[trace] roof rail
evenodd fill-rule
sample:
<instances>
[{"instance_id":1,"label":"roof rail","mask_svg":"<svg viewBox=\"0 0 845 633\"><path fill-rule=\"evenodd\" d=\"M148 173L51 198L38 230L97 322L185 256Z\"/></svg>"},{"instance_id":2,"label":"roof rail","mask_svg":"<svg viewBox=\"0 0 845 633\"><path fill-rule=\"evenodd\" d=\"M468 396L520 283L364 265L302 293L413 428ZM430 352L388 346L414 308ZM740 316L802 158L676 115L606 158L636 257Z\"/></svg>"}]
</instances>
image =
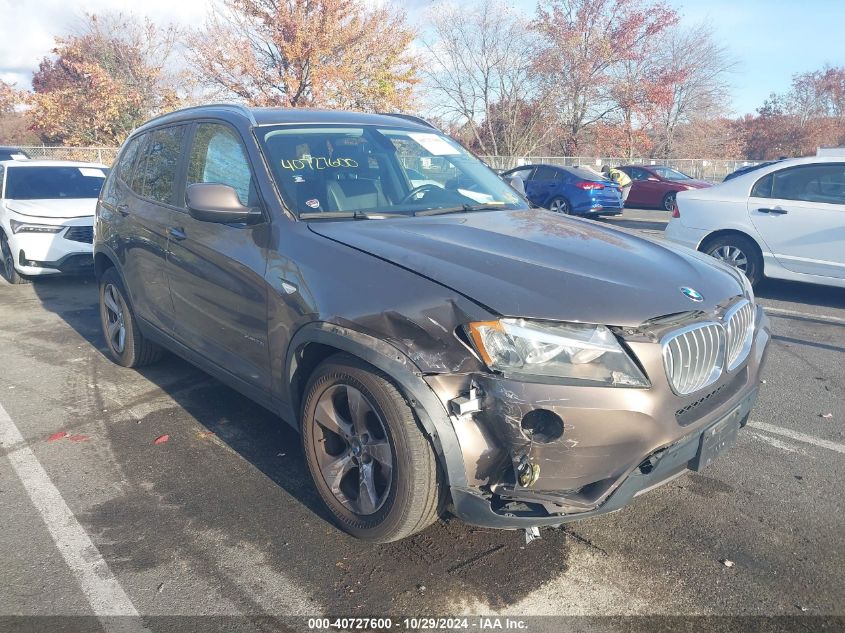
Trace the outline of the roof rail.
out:
<instances>
[{"instance_id":1,"label":"roof rail","mask_svg":"<svg viewBox=\"0 0 845 633\"><path fill-rule=\"evenodd\" d=\"M414 115L402 113L386 112L378 112L377 114L399 118L406 120L437 130L436 126L421 117Z\"/></svg>"},{"instance_id":2,"label":"roof rail","mask_svg":"<svg viewBox=\"0 0 845 633\"><path fill-rule=\"evenodd\" d=\"M256 120L250 108L242 104L236 103L208 103L185 107L155 116L144 123L146 125L159 119L172 115L189 111L209 108L228 109L235 111L243 115L250 121L252 125L257 125Z\"/></svg>"}]
</instances>

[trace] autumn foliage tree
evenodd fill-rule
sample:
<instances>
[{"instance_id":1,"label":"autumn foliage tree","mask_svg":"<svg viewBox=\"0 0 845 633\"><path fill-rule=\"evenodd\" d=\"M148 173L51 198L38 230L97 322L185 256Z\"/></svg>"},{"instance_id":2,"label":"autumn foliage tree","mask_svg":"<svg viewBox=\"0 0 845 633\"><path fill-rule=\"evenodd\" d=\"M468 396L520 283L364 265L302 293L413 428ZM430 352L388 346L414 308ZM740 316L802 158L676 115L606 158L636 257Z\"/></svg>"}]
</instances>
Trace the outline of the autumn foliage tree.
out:
<instances>
[{"instance_id":1,"label":"autumn foliage tree","mask_svg":"<svg viewBox=\"0 0 845 633\"><path fill-rule=\"evenodd\" d=\"M639 82L647 76L638 64L646 59L649 49L648 44L658 38L678 21L678 15L664 3L639 0L553 0L547 4L538 6L534 27L547 44L538 59L536 69L547 78L564 134L563 149L568 153L577 153L586 129L602 120L621 107L625 113L626 125L633 126L633 116L641 99ZM621 73L624 83L620 83L618 73L614 80L614 71L621 66L629 70Z\"/></svg>"},{"instance_id":2,"label":"autumn foliage tree","mask_svg":"<svg viewBox=\"0 0 845 633\"><path fill-rule=\"evenodd\" d=\"M239 100L253 106L326 107L360 110L405 109L411 100L417 67L409 48L416 33L406 25L404 16L388 8L369 8L360 0L224 0L222 5L212 9L204 28L188 37L189 60L206 89L225 98Z\"/></svg>"},{"instance_id":3,"label":"autumn foliage tree","mask_svg":"<svg viewBox=\"0 0 845 633\"><path fill-rule=\"evenodd\" d=\"M67 37L57 38L53 55L42 60L32 79L33 92L28 99L33 127L46 142L73 145L118 145L133 129L156 113L173 108L178 102L176 90L168 83L165 67L172 51L177 33L173 27L160 28L149 21L142 21L130 16L115 13L88 16L80 29Z\"/></svg>"}]
</instances>

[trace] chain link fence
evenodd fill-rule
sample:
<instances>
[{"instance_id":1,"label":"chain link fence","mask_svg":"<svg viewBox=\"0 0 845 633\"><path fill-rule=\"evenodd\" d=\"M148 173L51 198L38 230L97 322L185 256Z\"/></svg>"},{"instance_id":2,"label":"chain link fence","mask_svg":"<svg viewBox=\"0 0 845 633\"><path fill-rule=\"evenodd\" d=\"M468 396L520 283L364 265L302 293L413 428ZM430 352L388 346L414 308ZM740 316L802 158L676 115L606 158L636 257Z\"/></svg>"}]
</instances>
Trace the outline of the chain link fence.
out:
<instances>
[{"instance_id":1,"label":"chain link fence","mask_svg":"<svg viewBox=\"0 0 845 633\"><path fill-rule=\"evenodd\" d=\"M650 165L666 165L695 178L712 182L720 182L730 173L741 167L758 164L760 161L714 159L647 159L637 158L633 159L589 156L573 157L535 156L524 157L506 156L479 156L492 168L501 171L527 164L546 164L564 166L587 166L599 172L604 165L615 166L631 164Z\"/></svg>"},{"instance_id":2,"label":"chain link fence","mask_svg":"<svg viewBox=\"0 0 845 633\"><path fill-rule=\"evenodd\" d=\"M119 148L113 147L75 147L53 146L23 146L19 148L31 159L69 160L99 163L110 166L116 158Z\"/></svg>"}]
</instances>

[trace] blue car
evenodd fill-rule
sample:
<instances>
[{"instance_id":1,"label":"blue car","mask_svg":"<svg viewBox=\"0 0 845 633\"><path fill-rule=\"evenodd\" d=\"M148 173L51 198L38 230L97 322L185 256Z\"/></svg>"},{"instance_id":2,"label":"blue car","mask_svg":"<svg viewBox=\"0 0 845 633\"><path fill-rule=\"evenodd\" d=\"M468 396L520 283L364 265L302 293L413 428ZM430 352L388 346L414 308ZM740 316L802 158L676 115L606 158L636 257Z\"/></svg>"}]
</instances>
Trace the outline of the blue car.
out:
<instances>
[{"instance_id":1,"label":"blue car","mask_svg":"<svg viewBox=\"0 0 845 633\"><path fill-rule=\"evenodd\" d=\"M532 204L560 213L578 215L616 215L621 213L623 205L621 189L616 183L603 177L599 173L584 167L564 167L540 164L523 166L504 172L501 176L506 179L520 177L524 183L526 196Z\"/></svg>"}]
</instances>

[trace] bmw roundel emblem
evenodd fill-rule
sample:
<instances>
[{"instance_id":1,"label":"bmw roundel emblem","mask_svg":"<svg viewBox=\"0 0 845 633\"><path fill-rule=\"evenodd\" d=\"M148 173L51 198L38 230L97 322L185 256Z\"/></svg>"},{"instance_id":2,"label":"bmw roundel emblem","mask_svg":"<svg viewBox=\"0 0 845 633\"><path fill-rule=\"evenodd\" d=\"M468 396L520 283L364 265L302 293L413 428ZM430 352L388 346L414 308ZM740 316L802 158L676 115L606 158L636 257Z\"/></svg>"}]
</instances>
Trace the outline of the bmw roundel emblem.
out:
<instances>
[{"instance_id":1,"label":"bmw roundel emblem","mask_svg":"<svg viewBox=\"0 0 845 633\"><path fill-rule=\"evenodd\" d=\"M703 296L699 292L692 288L688 287L681 287L680 290L686 297L695 302L699 302L703 301Z\"/></svg>"}]
</instances>

